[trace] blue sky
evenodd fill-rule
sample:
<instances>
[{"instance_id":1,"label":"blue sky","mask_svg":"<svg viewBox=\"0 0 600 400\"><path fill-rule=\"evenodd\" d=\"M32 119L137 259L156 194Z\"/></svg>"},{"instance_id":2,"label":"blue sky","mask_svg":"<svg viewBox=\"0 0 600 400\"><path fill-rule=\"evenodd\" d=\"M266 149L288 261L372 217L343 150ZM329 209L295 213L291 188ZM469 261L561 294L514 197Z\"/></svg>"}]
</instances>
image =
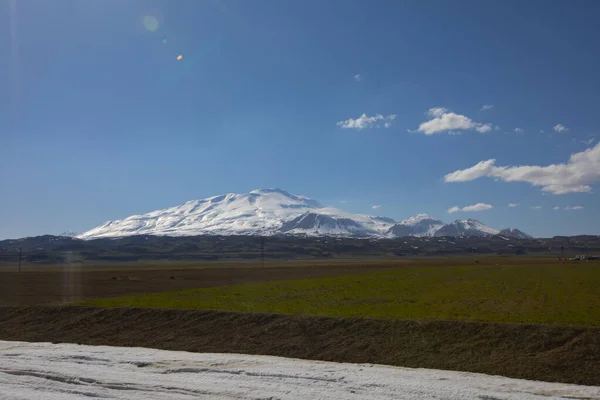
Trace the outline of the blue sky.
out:
<instances>
[{"instance_id":1,"label":"blue sky","mask_svg":"<svg viewBox=\"0 0 600 400\"><path fill-rule=\"evenodd\" d=\"M597 106L600 102L599 1L463 1L237 0L122 1L112 0L0 0L0 238L87 230L104 222L226 192L244 193L256 188L279 187L349 211L382 215L400 219L424 212L446 220L474 217L495 228L517 227L536 236L600 234L600 154ZM481 203L494 207L476 211L447 212L453 207L463 208Z\"/></svg>"}]
</instances>

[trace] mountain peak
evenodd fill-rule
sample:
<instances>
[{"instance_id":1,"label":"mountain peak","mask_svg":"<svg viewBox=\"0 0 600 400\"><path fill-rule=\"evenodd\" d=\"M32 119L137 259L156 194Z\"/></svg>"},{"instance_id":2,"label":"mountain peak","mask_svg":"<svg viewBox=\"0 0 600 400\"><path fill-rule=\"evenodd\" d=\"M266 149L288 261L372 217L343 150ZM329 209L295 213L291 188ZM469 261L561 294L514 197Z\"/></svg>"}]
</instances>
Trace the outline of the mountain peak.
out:
<instances>
[{"instance_id":1,"label":"mountain peak","mask_svg":"<svg viewBox=\"0 0 600 400\"><path fill-rule=\"evenodd\" d=\"M109 221L76 237L83 239L110 238L138 235L179 236L210 235L253 235L268 236L282 234L317 236L387 237L418 236L484 236L497 234L498 231L488 227L473 219L458 221L446 225L442 221L427 214L421 213L397 223L390 218L351 213L336 208L324 207L316 201L304 196L297 196L279 188L262 188L243 194L229 193L198 200L192 200L180 205L139 215L133 215L121 220Z\"/></svg>"},{"instance_id":2,"label":"mountain peak","mask_svg":"<svg viewBox=\"0 0 600 400\"><path fill-rule=\"evenodd\" d=\"M437 219L435 218L434 218L428 214L424 213L419 213L412 217L411 217L407 219L414 220L418 220L433 219Z\"/></svg>"},{"instance_id":3,"label":"mountain peak","mask_svg":"<svg viewBox=\"0 0 600 400\"><path fill-rule=\"evenodd\" d=\"M465 220L456 220L451 223L445 225L438 230L434 235L439 237L444 236L488 236L498 234L498 230L489 227L474 219L470 218Z\"/></svg>"},{"instance_id":4,"label":"mountain peak","mask_svg":"<svg viewBox=\"0 0 600 400\"><path fill-rule=\"evenodd\" d=\"M503 229L497 234L504 236L519 239L529 239L533 238L532 236L518 229L514 228L505 228L507 229Z\"/></svg>"},{"instance_id":5,"label":"mountain peak","mask_svg":"<svg viewBox=\"0 0 600 400\"><path fill-rule=\"evenodd\" d=\"M104 237L118 237L136 235L187 236L203 234L208 235L275 235L284 223L310 210L319 210L323 208L317 201L301 196L296 196L278 188L268 189L257 189L245 194L228 193L199 200L193 200L177 206L155 211L142 215L134 215L121 220L110 221L78 236L79 238L88 239Z\"/></svg>"},{"instance_id":6,"label":"mountain peak","mask_svg":"<svg viewBox=\"0 0 600 400\"><path fill-rule=\"evenodd\" d=\"M440 220L423 213L403 220L391 227L387 234L395 237L412 236L433 236L438 229L445 224Z\"/></svg>"},{"instance_id":7,"label":"mountain peak","mask_svg":"<svg viewBox=\"0 0 600 400\"><path fill-rule=\"evenodd\" d=\"M424 213L421 213L414 216L405 219L401 221L400 220L400 224L409 225L413 225L419 223L423 221L430 220L438 221L442 224L442 221L429 215Z\"/></svg>"},{"instance_id":8,"label":"mountain peak","mask_svg":"<svg viewBox=\"0 0 600 400\"><path fill-rule=\"evenodd\" d=\"M278 188L264 188L262 189L258 188L260 189L255 189L251 191L250 190L250 194L263 194L278 193L288 197L300 197L298 196L294 196L292 195L288 192L282 189Z\"/></svg>"}]
</instances>

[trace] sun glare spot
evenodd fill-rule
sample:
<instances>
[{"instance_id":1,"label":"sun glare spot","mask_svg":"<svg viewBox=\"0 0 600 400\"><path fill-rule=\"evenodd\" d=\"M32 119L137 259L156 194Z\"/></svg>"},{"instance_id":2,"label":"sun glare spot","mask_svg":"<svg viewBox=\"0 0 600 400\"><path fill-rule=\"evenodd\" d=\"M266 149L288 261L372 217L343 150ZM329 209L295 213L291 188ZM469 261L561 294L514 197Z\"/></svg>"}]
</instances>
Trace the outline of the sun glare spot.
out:
<instances>
[{"instance_id":1,"label":"sun glare spot","mask_svg":"<svg viewBox=\"0 0 600 400\"><path fill-rule=\"evenodd\" d=\"M159 27L159 23L156 17L148 15L147 15L145 16L144 16L142 21L144 26L148 31L153 32L157 31Z\"/></svg>"}]
</instances>

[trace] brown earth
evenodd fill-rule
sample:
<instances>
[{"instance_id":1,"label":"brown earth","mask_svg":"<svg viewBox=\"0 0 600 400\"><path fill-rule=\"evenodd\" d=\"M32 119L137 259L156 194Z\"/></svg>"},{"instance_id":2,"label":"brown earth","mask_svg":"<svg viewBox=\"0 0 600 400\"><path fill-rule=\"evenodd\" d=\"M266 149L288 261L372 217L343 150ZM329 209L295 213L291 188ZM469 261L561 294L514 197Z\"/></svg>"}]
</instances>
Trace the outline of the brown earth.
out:
<instances>
[{"instance_id":1,"label":"brown earth","mask_svg":"<svg viewBox=\"0 0 600 400\"><path fill-rule=\"evenodd\" d=\"M342 362L368 363L477 372L519 378L600 386L600 328L594 328L463 322L426 322L391 320L355 319L163 309L111 309L76 307L39 307L0 307L0 339L39 342L64 342L94 345L135 346L183 351L258 354Z\"/></svg>"},{"instance_id":2,"label":"brown earth","mask_svg":"<svg viewBox=\"0 0 600 400\"><path fill-rule=\"evenodd\" d=\"M31 269L24 269L22 273L14 269L0 269L0 305L24 305L61 304L90 299L156 292L278 280L289 280L372 272L402 266L402 261L383 261L326 263L314 261L310 263L293 262L282 265L268 265L238 263L234 265L166 266L162 265L150 266L105 267L101 268L87 267L50 267Z\"/></svg>"},{"instance_id":3,"label":"brown earth","mask_svg":"<svg viewBox=\"0 0 600 400\"><path fill-rule=\"evenodd\" d=\"M405 258L383 259L371 258L268 261L264 267L261 262L235 261L212 263L203 263L159 262L152 264L128 263L108 263L84 266L72 264L42 266L36 265L24 265L21 273L15 265L0 267L0 305L33 305L62 304L98 298L113 297L144 293L148 293L278 280L289 280L366 273L412 265L467 265L473 263L473 257L416 257L409 259ZM509 257L483 256L478 258L477 263L481 265L508 264L546 264L557 260L547 257Z\"/></svg>"}]
</instances>

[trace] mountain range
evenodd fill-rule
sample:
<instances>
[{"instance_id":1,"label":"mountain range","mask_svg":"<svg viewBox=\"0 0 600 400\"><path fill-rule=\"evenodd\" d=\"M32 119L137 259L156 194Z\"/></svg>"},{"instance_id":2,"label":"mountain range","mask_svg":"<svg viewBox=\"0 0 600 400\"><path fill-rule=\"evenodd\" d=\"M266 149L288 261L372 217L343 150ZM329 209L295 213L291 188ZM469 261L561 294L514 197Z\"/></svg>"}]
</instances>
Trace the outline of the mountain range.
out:
<instances>
[{"instance_id":1,"label":"mountain range","mask_svg":"<svg viewBox=\"0 0 600 400\"><path fill-rule=\"evenodd\" d=\"M231 193L199 200L189 201L181 205L140 215L134 215L121 220L109 221L76 237L82 239L112 238L137 235L180 236L211 235L245 235L260 236L285 235L388 238L409 236L424 237L457 236L482 236L498 235L515 238L530 238L530 236L517 229L505 229L501 231L489 227L476 220L457 220L447 224L441 220L425 214L420 214L398 222L391 218L350 213L340 209L322 206L318 201L302 196L294 195L280 189L258 189L245 194L237 194Z\"/></svg>"}]
</instances>

